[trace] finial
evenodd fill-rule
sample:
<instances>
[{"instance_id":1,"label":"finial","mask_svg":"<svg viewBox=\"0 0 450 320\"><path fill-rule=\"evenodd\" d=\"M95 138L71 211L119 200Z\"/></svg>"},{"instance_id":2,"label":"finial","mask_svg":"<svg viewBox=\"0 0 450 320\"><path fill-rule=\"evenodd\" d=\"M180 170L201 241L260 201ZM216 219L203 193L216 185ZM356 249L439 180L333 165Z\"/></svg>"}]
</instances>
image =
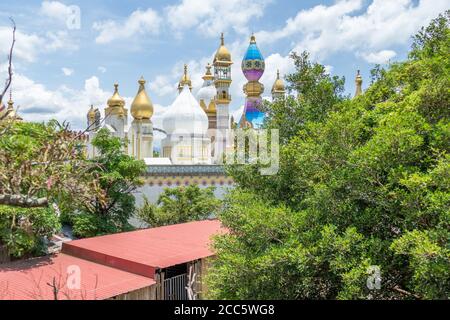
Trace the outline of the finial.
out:
<instances>
[{"instance_id":1,"label":"finial","mask_svg":"<svg viewBox=\"0 0 450 320\"><path fill-rule=\"evenodd\" d=\"M362 94L362 84L363 82L362 77L360 73L360 70L357 70L357 75L355 80L356 86L355 98L357 96L358 96Z\"/></svg>"},{"instance_id":2,"label":"finial","mask_svg":"<svg viewBox=\"0 0 450 320\"><path fill-rule=\"evenodd\" d=\"M114 88L116 94L118 91L119 84L117 83L115 83L114 86L115 90Z\"/></svg>"},{"instance_id":3,"label":"finial","mask_svg":"<svg viewBox=\"0 0 450 320\"><path fill-rule=\"evenodd\" d=\"M224 34L222 31L221 36L221 45L224 46Z\"/></svg>"},{"instance_id":4,"label":"finial","mask_svg":"<svg viewBox=\"0 0 450 320\"><path fill-rule=\"evenodd\" d=\"M138 82L141 86L144 86L146 82L146 81L142 75Z\"/></svg>"},{"instance_id":5,"label":"finial","mask_svg":"<svg viewBox=\"0 0 450 320\"><path fill-rule=\"evenodd\" d=\"M256 38L254 34L255 33L252 33L250 41L250 43L256 43Z\"/></svg>"},{"instance_id":6,"label":"finial","mask_svg":"<svg viewBox=\"0 0 450 320\"><path fill-rule=\"evenodd\" d=\"M184 64L184 75L187 76L188 68L187 64Z\"/></svg>"},{"instance_id":7,"label":"finial","mask_svg":"<svg viewBox=\"0 0 450 320\"><path fill-rule=\"evenodd\" d=\"M278 68L277 71L277 79L280 79L280 72Z\"/></svg>"}]
</instances>

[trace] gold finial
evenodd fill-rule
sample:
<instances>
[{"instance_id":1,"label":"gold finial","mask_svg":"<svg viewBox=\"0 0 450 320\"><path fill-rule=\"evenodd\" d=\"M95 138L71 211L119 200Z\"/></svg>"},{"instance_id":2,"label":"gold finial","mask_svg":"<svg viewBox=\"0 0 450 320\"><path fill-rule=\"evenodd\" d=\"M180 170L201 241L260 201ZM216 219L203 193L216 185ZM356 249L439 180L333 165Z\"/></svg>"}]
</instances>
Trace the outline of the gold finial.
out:
<instances>
[{"instance_id":1,"label":"gold finial","mask_svg":"<svg viewBox=\"0 0 450 320\"><path fill-rule=\"evenodd\" d=\"M184 71L183 75L180 80L178 87L180 94L186 84L187 85L188 85L190 90L192 91L192 82L188 74L188 65L186 64L184 64Z\"/></svg>"},{"instance_id":2,"label":"gold finial","mask_svg":"<svg viewBox=\"0 0 450 320\"><path fill-rule=\"evenodd\" d=\"M139 83L141 87L145 85L146 83L146 81L142 75L138 82Z\"/></svg>"},{"instance_id":3,"label":"gold finial","mask_svg":"<svg viewBox=\"0 0 450 320\"><path fill-rule=\"evenodd\" d=\"M272 95L277 97L280 96L284 96L285 92L286 92L284 83L283 79L280 78L280 72L281 71L277 70L277 77L272 88Z\"/></svg>"},{"instance_id":4,"label":"gold finial","mask_svg":"<svg viewBox=\"0 0 450 320\"><path fill-rule=\"evenodd\" d=\"M253 32L250 40L250 43L256 43L256 38Z\"/></svg>"},{"instance_id":5,"label":"gold finial","mask_svg":"<svg viewBox=\"0 0 450 320\"><path fill-rule=\"evenodd\" d=\"M221 45L224 46L225 45L224 40L224 34L222 31L221 36Z\"/></svg>"},{"instance_id":6,"label":"gold finial","mask_svg":"<svg viewBox=\"0 0 450 320\"><path fill-rule=\"evenodd\" d=\"M362 94L362 86L363 80L361 74L360 75L360 70L357 70L357 73L355 81L356 85L355 97L356 97Z\"/></svg>"},{"instance_id":7,"label":"gold finial","mask_svg":"<svg viewBox=\"0 0 450 320\"><path fill-rule=\"evenodd\" d=\"M212 67L210 63L208 63L206 67L206 70L205 75L201 78L206 81L209 80L214 80L214 76L212 74L211 69Z\"/></svg>"},{"instance_id":8,"label":"gold finial","mask_svg":"<svg viewBox=\"0 0 450 320\"><path fill-rule=\"evenodd\" d=\"M120 84L116 83L114 85L114 91L113 95L107 102L108 108L111 108L118 107L118 109L123 109L125 105L125 100L120 96L118 91L119 85ZM122 110L116 110L118 114L119 113L123 113Z\"/></svg>"}]
</instances>

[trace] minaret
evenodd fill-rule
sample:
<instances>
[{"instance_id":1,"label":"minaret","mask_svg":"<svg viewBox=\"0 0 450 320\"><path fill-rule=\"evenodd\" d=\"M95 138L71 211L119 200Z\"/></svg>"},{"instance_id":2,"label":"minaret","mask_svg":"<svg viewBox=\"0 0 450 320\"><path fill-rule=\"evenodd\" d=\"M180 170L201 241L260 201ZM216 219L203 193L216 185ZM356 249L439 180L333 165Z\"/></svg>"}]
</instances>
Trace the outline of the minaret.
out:
<instances>
[{"instance_id":1,"label":"minaret","mask_svg":"<svg viewBox=\"0 0 450 320\"><path fill-rule=\"evenodd\" d=\"M257 128L261 126L264 120L264 114L261 110L262 99L261 95L264 91L264 86L259 81L263 74L265 69L265 61L259 49L256 44L256 40L254 35L251 35L250 44L242 62L242 70L248 82L244 86L243 90L246 95L246 102L245 102L243 119L246 119L241 123L250 122L253 128Z\"/></svg>"},{"instance_id":2,"label":"minaret","mask_svg":"<svg viewBox=\"0 0 450 320\"><path fill-rule=\"evenodd\" d=\"M363 82L362 77L360 73L360 69L359 71L358 69L357 74L355 81L356 87L355 97L360 96L362 93L362 84Z\"/></svg>"},{"instance_id":3,"label":"minaret","mask_svg":"<svg viewBox=\"0 0 450 320\"><path fill-rule=\"evenodd\" d=\"M233 64L229 50L225 46L224 35L222 32L221 37L221 43L217 51L213 61L214 71L214 84L216 88L216 93L215 102L217 110L217 127L216 142L214 147L215 153L215 160L220 162L220 160L227 147L227 143L226 138L227 132L230 128L229 113L229 105L231 101L231 97L229 93L229 89L232 82L231 75L231 65Z\"/></svg>"},{"instance_id":4,"label":"minaret","mask_svg":"<svg viewBox=\"0 0 450 320\"><path fill-rule=\"evenodd\" d=\"M114 129L113 135L120 138L125 138L125 129L128 123L127 114L128 110L125 107L125 101L119 94L118 90L119 84L115 83L114 86L114 91L113 95L107 102L107 107L105 110L105 124Z\"/></svg>"},{"instance_id":5,"label":"minaret","mask_svg":"<svg viewBox=\"0 0 450 320\"><path fill-rule=\"evenodd\" d=\"M146 92L145 87L146 82L143 77L138 81L139 89L133 102L130 111L134 119L132 123L131 131L130 148L131 155L140 160L153 157L153 125L151 119L154 110L152 102Z\"/></svg>"},{"instance_id":6,"label":"minaret","mask_svg":"<svg viewBox=\"0 0 450 320\"><path fill-rule=\"evenodd\" d=\"M186 63L184 66L184 73L180 80L178 87L178 90L180 94L183 89L184 85L188 85L191 92L192 90L192 83L190 78L188 74L188 67Z\"/></svg>"},{"instance_id":7,"label":"minaret","mask_svg":"<svg viewBox=\"0 0 450 320\"><path fill-rule=\"evenodd\" d=\"M281 99L285 97L285 86L283 81L280 77L280 73L278 69L277 71L277 78L272 88L272 97L273 101L278 100L276 99Z\"/></svg>"}]
</instances>

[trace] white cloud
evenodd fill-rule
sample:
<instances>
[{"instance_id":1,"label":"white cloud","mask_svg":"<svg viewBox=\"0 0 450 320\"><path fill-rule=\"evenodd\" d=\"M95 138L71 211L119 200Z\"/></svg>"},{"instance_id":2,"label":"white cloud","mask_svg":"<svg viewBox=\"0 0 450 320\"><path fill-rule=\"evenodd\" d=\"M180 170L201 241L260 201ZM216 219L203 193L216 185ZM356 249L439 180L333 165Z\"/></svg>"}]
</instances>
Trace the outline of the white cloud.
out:
<instances>
[{"instance_id":1,"label":"white cloud","mask_svg":"<svg viewBox=\"0 0 450 320\"><path fill-rule=\"evenodd\" d=\"M29 62L34 61L41 45L42 45L41 38L36 35L32 34L26 34L17 29L16 34L16 42L14 50L14 58L22 59ZM0 56L3 57L9 54L10 45L12 41L12 31L11 27L0 27L0 43L3 43L0 47Z\"/></svg>"},{"instance_id":2,"label":"white cloud","mask_svg":"<svg viewBox=\"0 0 450 320\"><path fill-rule=\"evenodd\" d=\"M40 10L41 14L45 16L59 21L65 23L71 14L71 10L70 6L68 6L58 1L43 1Z\"/></svg>"},{"instance_id":3,"label":"white cloud","mask_svg":"<svg viewBox=\"0 0 450 320\"><path fill-rule=\"evenodd\" d=\"M159 96L164 96L175 93L176 87L174 80L169 77L165 75L158 75L153 81L149 83L149 87L151 91L155 93Z\"/></svg>"},{"instance_id":4,"label":"white cloud","mask_svg":"<svg viewBox=\"0 0 450 320\"><path fill-rule=\"evenodd\" d=\"M265 8L272 0L249 0L245 1L237 0L211 0L207 1L201 0L182 0L179 4L166 7L166 13L167 19L172 29L179 33L195 27L201 33L209 37L216 36L220 33L231 29L240 34L249 34L248 25L253 19L262 17Z\"/></svg>"},{"instance_id":5,"label":"white cloud","mask_svg":"<svg viewBox=\"0 0 450 320\"><path fill-rule=\"evenodd\" d=\"M14 50L14 58L15 58L29 62L34 62L39 54L57 51L58 50L66 50L73 51L78 49L78 46L74 40L70 38L68 33L65 31L48 32L42 36L35 34L28 34L23 32L18 29L16 32L16 42ZM10 45L12 41L12 31L11 27L0 26L0 43L8 45L0 45L0 57L9 54Z\"/></svg>"},{"instance_id":6,"label":"white cloud","mask_svg":"<svg viewBox=\"0 0 450 320\"><path fill-rule=\"evenodd\" d=\"M135 11L124 21L118 22L111 20L95 22L93 26L94 30L99 31L99 35L95 39L96 43L102 44L106 44L116 40L122 40L130 38L136 35L148 35L150 34L155 35L159 33L162 20L158 13L152 9L148 9L144 11L140 10Z\"/></svg>"},{"instance_id":7,"label":"white cloud","mask_svg":"<svg viewBox=\"0 0 450 320\"><path fill-rule=\"evenodd\" d=\"M71 76L74 72L74 70L69 68L64 67L63 66L62 71L65 76Z\"/></svg>"},{"instance_id":8,"label":"white cloud","mask_svg":"<svg viewBox=\"0 0 450 320\"><path fill-rule=\"evenodd\" d=\"M294 42L293 49L299 51L308 50L314 58L321 60L337 52L358 52L363 49L369 54L374 52L371 57L376 60L377 52L379 58L386 55L391 46L405 44L420 27L427 24L430 20L448 8L448 0L421 0L417 3L411 0L386 1L382 0L373 0L364 12L363 0L340 0L331 6L319 5L312 8L299 11L295 17L287 20L285 26L281 29L269 32L265 31L256 33L260 41L269 43L285 38L292 38Z\"/></svg>"},{"instance_id":9,"label":"white cloud","mask_svg":"<svg viewBox=\"0 0 450 320\"><path fill-rule=\"evenodd\" d=\"M104 66L100 66L96 69L98 69L98 71L102 73L106 73L107 72L107 68L103 67Z\"/></svg>"},{"instance_id":10,"label":"white cloud","mask_svg":"<svg viewBox=\"0 0 450 320\"><path fill-rule=\"evenodd\" d=\"M390 60L396 56L396 52L391 50L384 50L377 52L365 53L361 53L360 56L364 58L367 62L377 64L382 64L386 63Z\"/></svg>"}]
</instances>

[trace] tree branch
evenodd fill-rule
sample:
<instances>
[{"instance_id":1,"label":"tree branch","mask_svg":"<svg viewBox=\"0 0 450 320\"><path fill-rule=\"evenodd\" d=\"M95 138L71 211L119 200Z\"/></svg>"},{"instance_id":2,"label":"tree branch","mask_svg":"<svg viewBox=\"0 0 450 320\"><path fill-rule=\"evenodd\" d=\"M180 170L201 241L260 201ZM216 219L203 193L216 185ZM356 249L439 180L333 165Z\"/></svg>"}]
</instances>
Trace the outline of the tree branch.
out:
<instances>
[{"instance_id":1,"label":"tree branch","mask_svg":"<svg viewBox=\"0 0 450 320\"><path fill-rule=\"evenodd\" d=\"M0 205L9 205L27 208L47 207L48 205L48 199L46 198L39 198L29 197L21 195L16 195L0 194Z\"/></svg>"},{"instance_id":2,"label":"tree branch","mask_svg":"<svg viewBox=\"0 0 450 320\"><path fill-rule=\"evenodd\" d=\"M6 81L5 86L1 94L0 95L0 105L1 105L3 98L11 85L13 73L12 70L12 66L13 52L16 40L16 24L13 18L10 18L13 28L13 38L9 53L8 60L8 77Z\"/></svg>"}]
</instances>

